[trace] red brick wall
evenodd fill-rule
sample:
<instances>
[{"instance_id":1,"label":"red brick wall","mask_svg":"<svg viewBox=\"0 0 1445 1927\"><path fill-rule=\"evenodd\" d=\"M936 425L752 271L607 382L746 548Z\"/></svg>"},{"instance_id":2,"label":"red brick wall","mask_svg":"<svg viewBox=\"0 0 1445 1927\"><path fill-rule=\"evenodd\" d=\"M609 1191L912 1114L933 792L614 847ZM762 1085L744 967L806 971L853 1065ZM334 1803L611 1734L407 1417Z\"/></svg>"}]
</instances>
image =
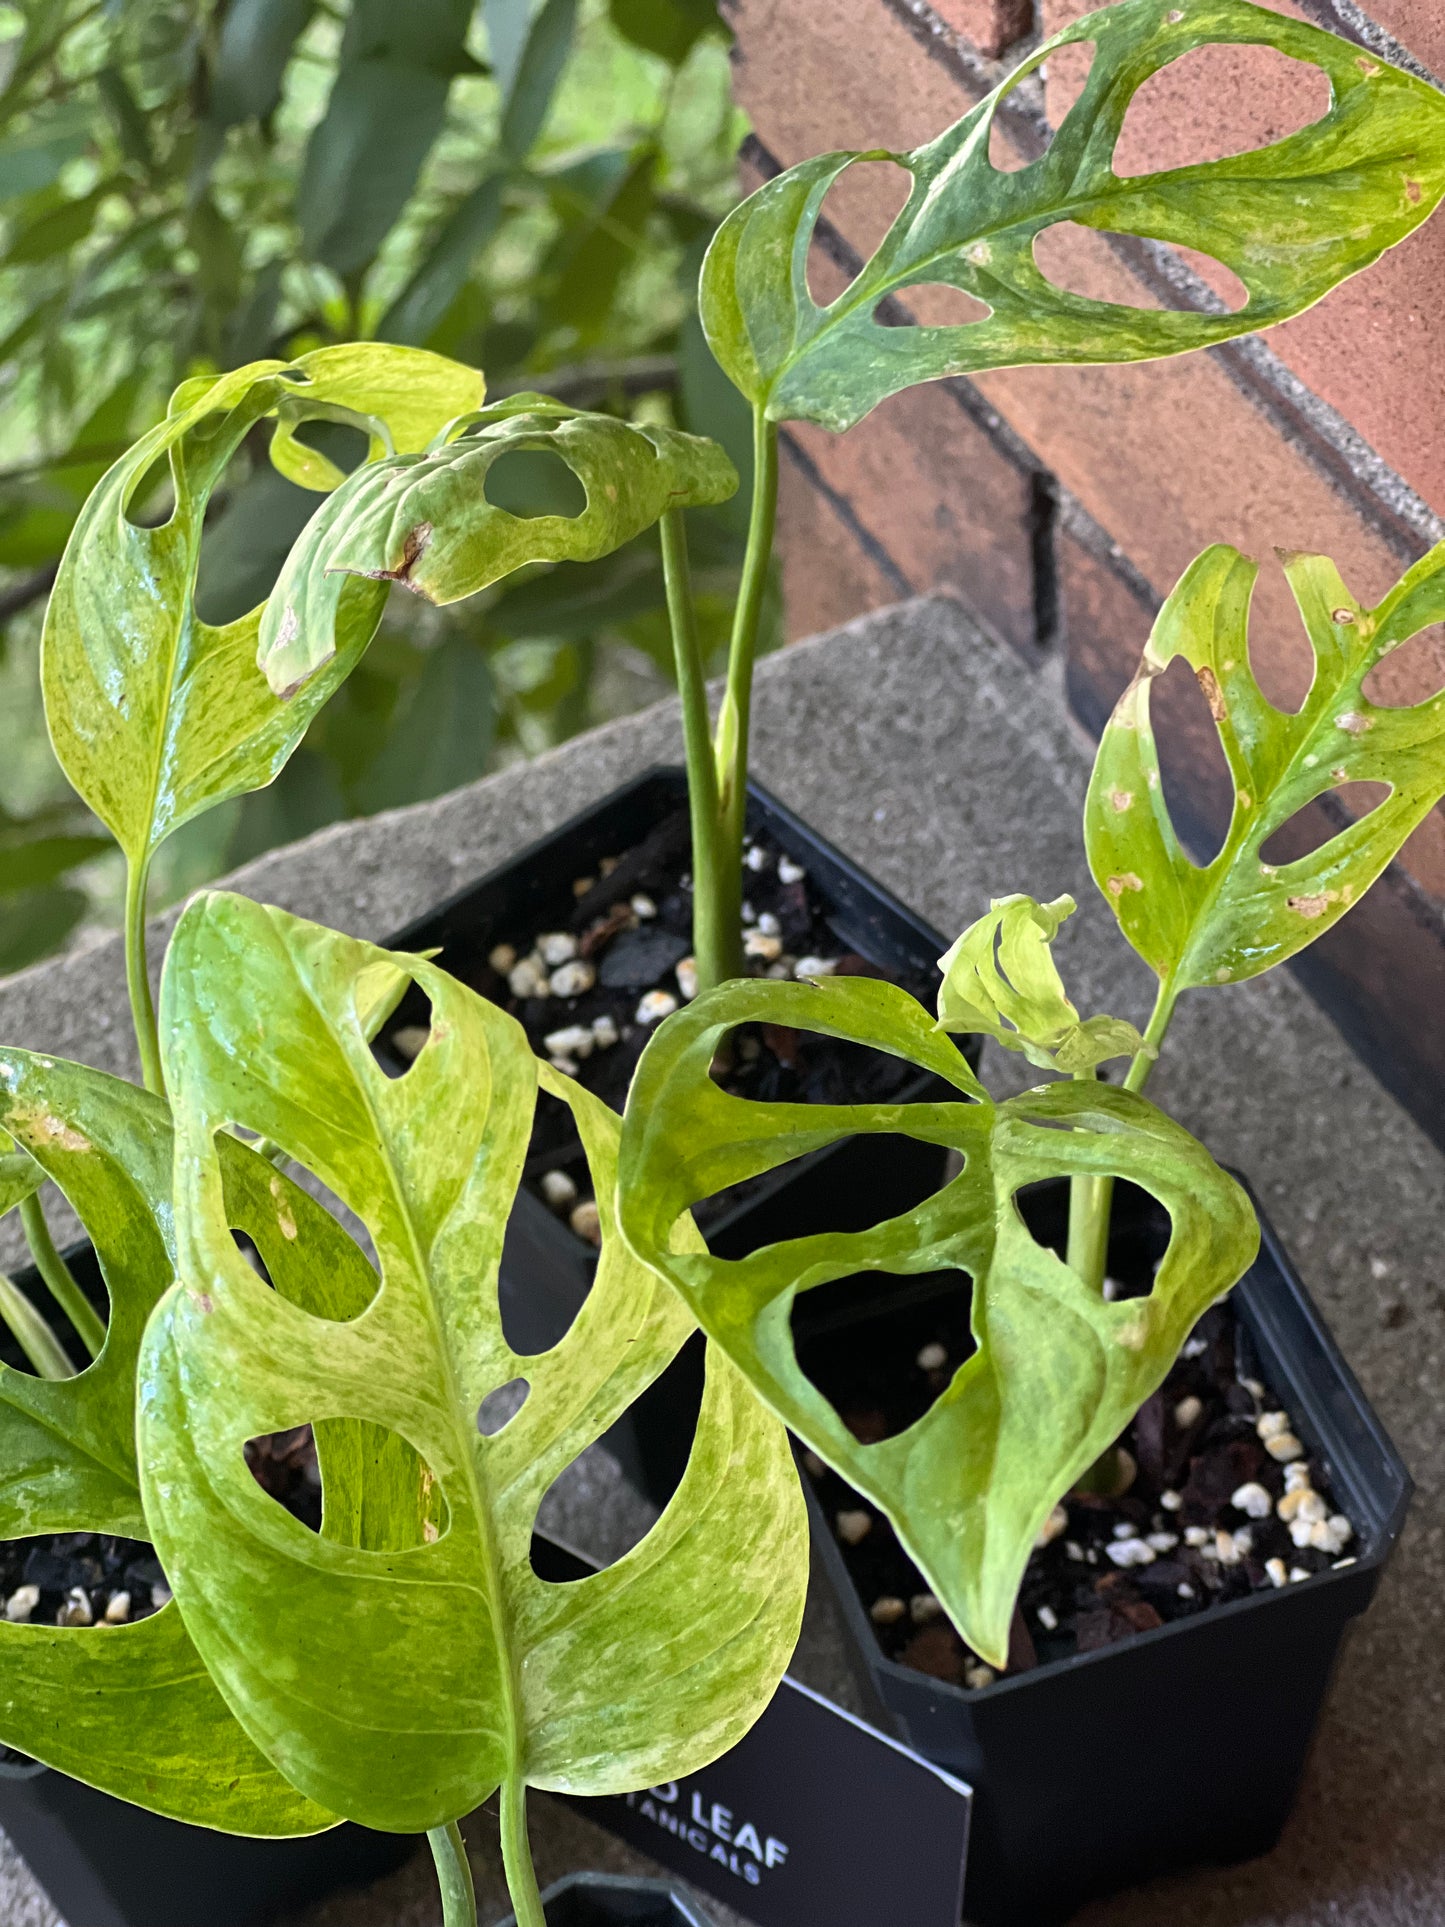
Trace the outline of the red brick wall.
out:
<instances>
[{"instance_id":1,"label":"red brick wall","mask_svg":"<svg viewBox=\"0 0 1445 1927\"><path fill-rule=\"evenodd\" d=\"M1262 682L1276 700L1298 700L1307 654L1273 548L1327 551L1361 599L1372 601L1440 534L1433 513L1445 508L1445 214L1380 263L1271 335L1185 359L1125 368L1012 370L929 386L889 400L845 438L806 428L787 432L782 537L793 630L805 634L912 591L956 589L1000 636L1035 659L1063 650L1069 694L1082 720L1096 730L1131 672L1157 603L1197 551L1219 539L1266 559L1256 600L1254 648ZM957 119L1042 34L1091 11L1090 0L732 0L739 97L755 123L748 164L760 176L832 147L911 149ZM1445 814L1435 813L1370 900L1314 950L1301 973L1403 1097L1445 1139ZM1274 139L1322 111L1318 75L1259 48L1197 54L1152 79L1132 109L1118 153L1121 173L1179 164ZM1373 54L1445 76L1445 0L1368 0L1366 19L1352 0L1264 0L1278 10L1345 32ZM811 275L820 296L845 284L900 205L903 175L882 165L851 170L830 197ZM1101 236L1058 231L1077 288L1139 306L1177 299L1145 255L1112 248ZM1172 721L1172 748L1202 844L1216 832L1227 801L1207 716L1182 700ZM1445 684L1445 646L1401 652L1392 694L1413 701ZM1045 117L1056 124L1082 84L1082 55L1072 48L1048 64L1041 96ZM1022 162L1046 135L1023 113L1004 130ZM1193 256L1187 263L1228 298L1227 276ZM1048 888L1048 879L1001 879L999 888Z\"/></svg>"}]
</instances>

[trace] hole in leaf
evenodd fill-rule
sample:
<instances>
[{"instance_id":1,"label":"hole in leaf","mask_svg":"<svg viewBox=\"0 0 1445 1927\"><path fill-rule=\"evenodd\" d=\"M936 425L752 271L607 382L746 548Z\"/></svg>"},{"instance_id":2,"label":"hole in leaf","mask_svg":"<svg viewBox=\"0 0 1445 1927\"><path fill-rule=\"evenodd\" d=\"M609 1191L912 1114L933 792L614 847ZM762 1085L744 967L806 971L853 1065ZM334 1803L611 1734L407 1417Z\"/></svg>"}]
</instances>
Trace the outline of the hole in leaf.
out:
<instances>
[{"instance_id":1,"label":"hole in leaf","mask_svg":"<svg viewBox=\"0 0 1445 1927\"><path fill-rule=\"evenodd\" d=\"M280 1432L247 1439L244 1449L247 1464L257 1484L273 1499L315 1533L320 1531L322 1513L321 1476L313 1427L307 1424Z\"/></svg>"},{"instance_id":2,"label":"hole in leaf","mask_svg":"<svg viewBox=\"0 0 1445 1927\"><path fill-rule=\"evenodd\" d=\"M1440 693L1445 687L1445 624L1435 623L1421 630L1389 652L1366 676L1362 688L1367 700L1383 709L1411 707Z\"/></svg>"},{"instance_id":3,"label":"hole in leaf","mask_svg":"<svg viewBox=\"0 0 1445 1927\"><path fill-rule=\"evenodd\" d=\"M0 1548L0 1596L6 1601L12 1621L37 1625L91 1626L98 1631L148 1618L169 1603L171 1594L159 1561L150 1543L99 1533L75 1532L40 1535L7 1541Z\"/></svg>"},{"instance_id":4,"label":"hole in leaf","mask_svg":"<svg viewBox=\"0 0 1445 1927\"><path fill-rule=\"evenodd\" d=\"M331 1418L247 1440L244 1450L249 1469L263 1490L303 1525L337 1543L363 1550L395 1553L433 1542L447 1530L448 1512L441 1488L422 1456L398 1432L369 1420Z\"/></svg>"},{"instance_id":5,"label":"hole in leaf","mask_svg":"<svg viewBox=\"0 0 1445 1927\"><path fill-rule=\"evenodd\" d=\"M493 1437L500 1433L520 1411L530 1393L530 1382L523 1377L517 1377L494 1388L482 1401L477 1414L477 1430L485 1437Z\"/></svg>"},{"instance_id":6,"label":"hole in leaf","mask_svg":"<svg viewBox=\"0 0 1445 1927\"><path fill-rule=\"evenodd\" d=\"M1145 1295L1152 1288L1155 1272L1168 1246L1171 1230L1170 1214L1156 1198L1124 1179L1115 1180L1106 1274L1117 1285L1119 1298ZM1034 1240L1061 1258L1066 1256L1070 1199L1067 1180L1047 1179L1021 1187L1014 1195L1014 1205Z\"/></svg>"},{"instance_id":7,"label":"hole in leaf","mask_svg":"<svg viewBox=\"0 0 1445 1927\"><path fill-rule=\"evenodd\" d=\"M397 1080L405 1076L430 1040L434 1012L429 998L413 980L408 986L396 1009L373 1043L372 1053L379 1066L390 1079Z\"/></svg>"},{"instance_id":8,"label":"hole in leaf","mask_svg":"<svg viewBox=\"0 0 1445 1927\"><path fill-rule=\"evenodd\" d=\"M1058 290L1093 300L1144 310L1159 310L1166 305L1160 296L1133 276L1113 250L1108 232L1062 220L1042 230L1032 242L1035 264L1048 281Z\"/></svg>"},{"instance_id":9,"label":"hole in leaf","mask_svg":"<svg viewBox=\"0 0 1445 1927\"><path fill-rule=\"evenodd\" d=\"M1097 47L1092 41L1069 44L1056 50L1038 71L1047 89L1047 110L1050 123L1056 130L1082 94L1094 62ZM995 166L999 165L990 146L990 159Z\"/></svg>"},{"instance_id":10,"label":"hole in leaf","mask_svg":"<svg viewBox=\"0 0 1445 1927\"><path fill-rule=\"evenodd\" d=\"M967 1272L947 1270L907 1277L871 1272L854 1274L800 1293L793 1303L791 1323L798 1366L861 1444L872 1444L897 1436L924 1416L950 1384L957 1369L975 1349L970 1324L972 1284Z\"/></svg>"},{"instance_id":11,"label":"hole in leaf","mask_svg":"<svg viewBox=\"0 0 1445 1927\"><path fill-rule=\"evenodd\" d=\"M1188 662L1177 657L1151 685L1150 712L1159 752L1163 792L1172 820L1196 863L1207 864L1218 854L1228 829L1233 803L1233 786L1207 698Z\"/></svg>"},{"instance_id":12,"label":"hole in leaf","mask_svg":"<svg viewBox=\"0 0 1445 1927\"><path fill-rule=\"evenodd\" d=\"M1333 839L1345 826L1342 815L1357 820L1368 814L1391 794L1391 786L1379 781L1364 780L1342 783L1329 793L1330 801L1339 807L1332 808L1320 797L1304 806L1265 839L1258 852L1261 861L1275 867L1298 862L1312 855Z\"/></svg>"},{"instance_id":13,"label":"hole in leaf","mask_svg":"<svg viewBox=\"0 0 1445 1927\"><path fill-rule=\"evenodd\" d=\"M1021 171L1047 151L1066 113L1082 92L1092 66L1096 50L1095 43L1089 41L1070 45L1052 56L1042 73L1046 81L1049 126L1045 146L1037 152L1024 152L1012 135L1005 117L996 113L990 127L988 156L991 166L998 172L1009 173Z\"/></svg>"},{"instance_id":14,"label":"hole in leaf","mask_svg":"<svg viewBox=\"0 0 1445 1927\"><path fill-rule=\"evenodd\" d=\"M801 1170L797 1158L697 1203L693 1212L715 1255L734 1259L766 1243L818 1233L860 1231L908 1210L938 1189L943 1179L945 1150L898 1133L876 1133L841 1140ZM824 1061L815 1079L827 1094L807 1097L801 1101L834 1104L966 1100L939 1080L910 1092L898 1069L916 1078L917 1069L862 1046L849 1046L860 1055L855 1075L874 1082L877 1094L865 1097L836 1061ZM744 1227L730 1222L735 1206L748 1206ZM778 1175L787 1174L787 1185L777 1185ZM799 1101L793 1095L776 1101Z\"/></svg>"},{"instance_id":15,"label":"hole in leaf","mask_svg":"<svg viewBox=\"0 0 1445 1927\"><path fill-rule=\"evenodd\" d=\"M908 170L892 161L859 162L845 169L829 189L820 210L819 225L829 225L859 257L866 261L876 250L907 201L914 182ZM825 306L835 300L847 284L847 274L835 265L823 239L810 250L807 269L808 290L815 302Z\"/></svg>"},{"instance_id":16,"label":"hole in leaf","mask_svg":"<svg viewBox=\"0 0 1445 1927\"><path fill-rule=\"evenodd\" d=\"M966 290L942 283L927 283L906 287L895 297L881 302L874 312L873 319L880 325L888 327L904 327L916 324L931 327L969 325L989 318L993 309Z\"/></svg>"},{"instance_id":17,"label":"hole in leaf","mask_svg":"<svg viewBox=\"0 0 1445 1927\"><path fill-rule=\"evenodd\" d=\"M218 1133L226 1204L233 1238L247 1263L282 1296L318 1317L341 1322L357 1318L373 1301L381 1285L370 1237L361 1221L310 1171L288 1160L283 1170Z\"/></svg>"},{"instance_id":18,"label":"hole in leaf","mask_svg":"<svg viewBox=\"0 0 1445 1927\"><path fill-rule=\"evenodd\" d=\"M1172 251L1221 301L1228 312L1239 313L1248 305L1249 292L1244 282L1232 268L1216 258L1192 248L1175 243L1169 243Z\"/></svg>"},{"instance_id":19,"label":"hole in leaf","mask_svg":"<svg viewBox=\"0 0 1445 1927\"><path fill-rule=\"evenodd\" d=\"M577 518L587 509L587 495L582 483L560 455L550 450L507 449L487 471L484 491L488 503L520 519L551 517Z\"/></svg>"},{"instance_id":20,"label":"hole in leaf","mask_svg":"<svg viewBox=\"0 0 1445 1927\"><path fill-rule=\"evenodd\" d=\"M664 1475L661 1491L641 1491L640 1466L625 1434L626 1418L602 1440L587 1448L557 1476L542 1498L536 1521L539 1532L584 1554L598 1569L610 1566L634 1548L651 1529L677 1481L668 1486ZM560 1570L547 1547L533 1542L532 1569L543 1578L557 1583L587 1575ZM692 1427L688 1424L683 1450L683 1463L690 1446ZM677 1441L671 1436L657 1443L672 1452ZM633 1459L624 1469L622 1454Z\"/></svg>"},{"instance_id":21,"label":"hole in leaf","mask_svg":"<svg viewBox=\"0 0 1445 1927\"><path fill-rule=\"evenodd\" d=\"M327 458L345 474L350 474L367 460L371 439L362 429L349 423L318 420L302 421L295 426L292 437L295 441Z\"/></svg>"},{"instance_id":22,"label":"hole in leaf","mask_svg":"<svg viewBox=\"0 0 1445 1927\"><path fill-rule=\"evenodd\" d=\"M1248 647L1250 669L1265 698L1282 713L1297 714L1309 691L1315 671L1315 656L1281 572L1263 571L1256 587L1250 613Z\"/></svg>"},{"instance_id":23,"label":"hole in leaf","mask_svg":"<svg viewBox=\"0 0 1445 1927\"><path fill-rule=\"evenodd\" d=\"M78 1374L93 1362L89 1351L49 1291L34 1264L28 1264L12 1273L13 1285L45 1321ZM68 1248L63 1255L75 1282L104 1325L109 1323L110 1299L95 1247L87 1243ZM0 1361L25 1375L36 1376L35 1368L7 1325L0 1318ZM53 1231L55 1211L45 1209L55 1202L56 1188L47 1182L38 1195Z\"/></svg>"},{"instance_id":24,"label":"hole in leaf","mask_svg":"<svg viewBox=\"0 0 1445 1927\"><path fill-rule=\"evenodd\" d=\"M1322 69L1266 46L1213 44L1191 50L1147 78L1130 103L1112 161L1116 176L1128 178L1195 165L1253 151L1284 139L1323 117L1330 109L1330 82Z\"/></svg>"},{"instance_id":25,"label":"hole in leaf","mask_svg":"<svg viewBox=\"0 0 1445 1927\"><path fill-rule=\"evenodd\" d=\"M1063 292L1142 311L1164 311L1172 305L1162 294L1134 275L1113 248L1110 232L1063 220L1039 232L1032 245L1036 265L1050 283ZM1248 289L1232 269L1212 257L1185 246L1173 250L1211 289L1229 312L1238 312L1248 304Z\"/></svg>"}]
</instances>

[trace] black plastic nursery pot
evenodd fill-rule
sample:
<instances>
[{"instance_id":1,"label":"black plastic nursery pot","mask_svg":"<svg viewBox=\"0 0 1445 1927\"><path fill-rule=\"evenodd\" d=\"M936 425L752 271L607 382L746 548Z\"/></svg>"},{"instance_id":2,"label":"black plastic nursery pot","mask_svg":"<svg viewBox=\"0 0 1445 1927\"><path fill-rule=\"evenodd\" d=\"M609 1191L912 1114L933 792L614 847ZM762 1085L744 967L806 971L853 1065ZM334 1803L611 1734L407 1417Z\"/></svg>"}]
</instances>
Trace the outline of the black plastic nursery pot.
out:
<instances>
[{"instance_id":1,"label":"black plastic nursery pot","mask_svg":"<svg viewBox=\"0 0 1445 1927\"><path fill-rule=\"evenodd\" d=\"M1078 1652L969 1691L886 1658L835 1534L809 1481L815 1547L834 1590L869 1718L972 1786L976 1792L963 1912L978 1927L1040 1927L1066 1919L1087 1900L1192 1865L1241 1861L1273 1846L1292 1808L1343 1635L1369 1603L1402 1527L1412 1488L1408 1472L1311 1302L1275 1233L1261 1214L1263 1239L1257 1263L1231 1296L1238 1323L1271 1399L1289 1412L1295 1431L1355 1528L1351 1561L1298 1583L1261 1591L1088 1652ZM821 1383L825 1357L877 1349L881 1332L938 1293L960 1291L956 1276L915 1281L906 1300L881 1288L809 1314L806 1297L794 1313L799 1360ZM1120 1245L1153 1243L1156 1261L1168 1232L1155 1205L1125 1187L1116 1207L1109 1268ZM1066 1224L1066 1189L1061 1181L1023 1204L1037 1234L1053 1242Z\"/></svg>"},{"instance_id":2,"label":"black plastic nursery pot","mask_svg":"<svg viewBox=\"0 0 1445 1927\"><path fill-rule=\"evenodd\" d=\"M364 1886L401 1865L416 1849L415 1836L377 1833L351 1824L301 1839L267 1840L227 1835L152 1814L0 1748L0 1824L70 1927L262 1927L280 1915L347 1888ZM93 1247L80 1243L63 1254L77 1280L103 1314L107 1303ZM15 1283L44 1311L65 1341L73 1335L33 1267L16 1274ZM12 1366L24 1363L14 1341L4 1334L0 1354ZM97 1629L90 1637L115 1636Z\"/></svg>"},{"instance_id":3,"label":"black plastic nursery pot","mask_svg":"<svg viewBox=\"0 0 1445 1927\"><path fill-rule=\"evenodd\" d=\"M542 1898L548 1927L711 1927L707 1918L690 1899L685 1899L663 1882L581 1873L563 1879L544 1891ZM515 1917L509 1914L499 1927L515 1927Z\"/></svg>"},{"instance_id":4,"label":"black plastic nursery pot","mask_svg":"<svg viewBox=\"0 0 1445 1927\"><path fill-rule=\"evenodd\" d=\"M666 767L645 773L584 811L482 880L391 938L391 948L438 951L441 967L474 986L495 983L485 962L496 943L528 941L539 929L568 927L577 907L574 879L594 874L605 860L638 847L687 807L686 773ZM844 1140L776 1171L706 1220L706 1236L715 1254L736 1259L768 1242L829 1229L857 1230L910 1208L939 1187L945 1156L938 1148L890 1137ZM747 829L803 867L835 941L899 980L933 986L946 940L757 784L750 784ZM545 1350L566 1331L591 1286L598 1254L524 1182L508 1224L499 1289L508 1340L520 1351ZM685 1462L702 1383L702 1347L693 1343L609 1434L607 1442L634 1483L655 1499L669 1496ZM397 1032L427 1018L415 992L406 997L379 1041L383 1052ZM908 1102L942 1086L920 1072L901 1084L895 1099ZM684 840L680 865L691 867Z\"/></svg>"}]
</instances>

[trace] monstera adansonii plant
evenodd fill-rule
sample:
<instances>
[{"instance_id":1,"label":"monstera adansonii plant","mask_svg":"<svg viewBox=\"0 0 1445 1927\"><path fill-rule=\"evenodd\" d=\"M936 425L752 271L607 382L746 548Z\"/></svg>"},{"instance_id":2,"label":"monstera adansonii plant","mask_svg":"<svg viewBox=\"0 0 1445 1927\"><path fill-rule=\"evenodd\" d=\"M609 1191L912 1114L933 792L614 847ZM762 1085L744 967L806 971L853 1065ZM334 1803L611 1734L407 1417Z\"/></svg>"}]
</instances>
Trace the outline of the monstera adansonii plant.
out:
<instances>
[{"instance_id":1,"label":"monstera adansonii plant","mask_svg":"<svg viewBox=\"0 0 1445 1927\"><path fill-rule=\"evenodd\" d=\"M767 1704L796 1641L806 1579L806 1516L784 1433L721 1350L711 1347L702 1411L683 1481L652 1531L612 1566L571 1584L539 1579L531 1562L532 1524L548 1487L665 1368L694 1327L682 1301L614 1234L617 1118L532 1055L516 1022L420 957L393 955L235 896L207 894L182 914L163 975L161 1036L170 1112L160 1098L83 1067L16 1051L0 1052L0 1123L31 1164L64 1187L94 1239L113 1307L101 1356L81 1375L53 1381L0 1367L8 1534L87 1530L150 1538L176 1597L152 1618L103 1630L0 1623L0 1736L50 1764L152 1810L231 1831L284 1835L316 1831L344 1818L433 1838L451 1923L476 1922L456 1820L500 1791L504 1858L519 1922L543 1927L524 1825L527 1786L594 1794L634 1789L694 1770L734 1743ZM595 1286L568 1332L545 1353L519 1355L503 1335L496 1272L540 1087L572 1107L596 1182L604 1239ZM255 1481L246 1442L306 1423L314 1427L324 1500L319 1532L301 1523ZM410 982L431 1000L430 1040L403 1077L388 1076L368 1040ZM278 1166L284 1155L308 1172L365 1227L362 1243ZM481 1424L489 1396L508 1386L513 1414L500 1428Z\"/></svg>"}]
</instances>

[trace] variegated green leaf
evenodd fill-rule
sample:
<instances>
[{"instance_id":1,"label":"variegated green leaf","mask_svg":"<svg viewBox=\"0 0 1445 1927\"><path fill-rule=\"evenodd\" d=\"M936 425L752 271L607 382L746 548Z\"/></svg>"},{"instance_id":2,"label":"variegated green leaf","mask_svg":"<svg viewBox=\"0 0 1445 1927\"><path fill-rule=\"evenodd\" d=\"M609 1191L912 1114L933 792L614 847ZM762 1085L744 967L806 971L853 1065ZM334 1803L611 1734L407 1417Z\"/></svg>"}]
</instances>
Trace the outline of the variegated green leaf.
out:
<instances>
[{"instance_id":1,"label":"variegated green leaf","mask_svg":"<svg viewBox=\"0 0 1445 1927\"><path fill-rule=\"evenodd\" d=\"M313 715L358 659L379 622L384 586L349 582L338 614L335 665L294 704L277 699L254 663L260 609L220 628L205 623L194 608L194 586L206 509L212 490L243 437L264 417L280 415L284 432L277 456L295 478L329 487L328 475L309 472L310 454L288 436L299 420L353 411L388 421L393 443L414 448L479 399L482 378L475 371L413 349L364 343L303 356L296 363L258 362L215 380L201 378L182 384L168 415L109 470L90 496L71 534L47 611L42 664L47 717L57 756L75 788L116 837L131 864L142 871L165 836L211 805L270 783L299 743ZM176 504L168 520L153 528L134 523L137 492L158 463L167 463Z\"/></svg>"},{"instance_id":2,"label":"variegated green leaf","mask_svg":"<svg viewBox=\"0 0 1445 1927\"><path fill-rule=\"evenodd\" d=\"M807 985L738 980L704 995L663 1024L643 1054L629 1096L619 1171L620 1226L634 1252L671 1281L701 1325L783 1422L891 1519L900 1539L967 1640L992 1664L1004 1663L1013 1604L1030 1550L1047 1514L1163 1380L1195 1320L1242 1275L1257 1249L1258 1229L1244 1192L1188 1134L1140 1097L1090 1080L1055 1083L997 1105L978 1095L974 1077L914 1000L894 986L837 978ZM970 1274L975 1348L929 1412L898 1436L861 1443L797 1365L789 1316L797 1294L862 1270L908 1275L948 1268ZM918 1208L858 1233L826 1233L780 1242L733 1262L699 1252L676 1235L680 1218L695 1202L841 1137L863 1133L900 1133L959 1153L963 1172ZM753 1103L724 1093L708 1070L729 1029L753 1021L846 1038L905 1057L952 1082L965 1101L833 1106ZM1156 1196L1172 1216L1171 1240L1149 1296L1111 1303L1029 1235L1015 1202L1021 1189L1044 1178L1124 1176Z\"/></svg>"},{"instance_id":3,"label":"variegated green leaf","mask_svg":"<svg viewBox=\"0 0 1445 1927\"><path fill-rule=\"evenodd\" d=\"M191 903L176 930L162 985L167 1078L177 1116L175 1187L180 1280L154 1313L142 1358L141 1434L146 1510L190 1632L237 1717L293 1784L345 1815L396 1831L430 1828L470 1810L502 1783L601 1794L691 1771L733 1743L767 1703L796 1638L805 1576L805 1520L784 1434L721 1354L713 1353L697 1437L682 1485L652 1532L615 1566L573 1585L543 1583L530 1567L532 1522L549 1484L664 1368L692 1327L683 1307L613 1233L617 1119L585 1091L534 1059L516 1022L429 964L387 954L240 898L212 894ZM315 1316L269 1290L236 1253L216 1156L217 1130L234 1121L278 1143L316 1174L368 1227L381 1267L369 1306L345 1320ZM596 1280L569 1333L542 1355L519 1356L503 1337L496 1290L502 1238L528 1141L539 1080L575 1113L594 1178L604 1238ZM241 1456L247 1438L315 1419L361 1425L414 1451L431 1521L412 1510L412 1531L358 1545L349 1529L311 1533L258 1490ZM431 1003L431 1037L405 1076L390 1079L372 1057L356 1013L357 985L379 966L401 963ZM490 1437L477 1423L487 1396L521 1377L529 1388L518 1412ZM288 1243L292 1265L329 1264L301 1235Z\"/></svg>"},{"instance_id":4,"label":"variegated green leaf","mask_svg":"<svg viewBox=\"0 0 1445 1927\"><path fill-rule=\"evenodd\" d=\"M1142 1040L1132 1024L1103 1015L1082 1020L1066 992L1050 947L1061 925L1078 906L1067 894L1045 905L1022 894L994 900L988 914L965 931L940 961L939 1028L952 1033L987 1035L1041 1067L1073 1073L1087 1071L1114 1057L1134 1054Z\"/></svg>"},{"instance_id":5,"label":"variegated green leaf","mask_svg":"<svg viewBox=\"0 0 1445 1927\"><path fill-rule=\"evenodd\" d=\"M1316 28L1241 0L1128 0L1077 20L1038 48L954 127L913 153L837 152L806 161L767 183L728 217L712 243L702 275L701 312L714 354L740 391L772 421L809 420L835 430L849 427L887 396L923 380L1023 364L1126 362L1175 354L1262 329L1301 311L1418 227L1445 192L1445 100L1435 88ZM1256 151L1139 177L1119 177L1111 162L1130 102L1152 73L1210 43L1263 44L1324 70L1334 95L1325 117ZM1192 248L1226 263L1243 281L1249 300L1239 313L1146 310L1090 299L1053 285L1035 262L1035 239L1060 222ZM829 188L856 161L894 160L914 177L908 200L870 261L836 300L822 308L809 295L805 262ZM1062 47L1090 42L1095 50L1086 86L1041 157L1017 171L1000 171L989 160L990 131L1000 103ZM956 286L988 306L987 318L954 326L887 326L876 318L879 304L923 283Z\"/></svg>"},{"instance_id":6,"label":"variegated green leaf","mask_svg":"<svg viewBox=\"0 0 1445 1927\"><path fill-rule=\"evenodd\" d=\"M357 577L400 583L437 604L448 604L490 586L529 562L596 561L654 524L665 511L722 502L737 490L737 471L716 443L675 430L574 410L540 395L523 395L478 413L453 436L421 455L382 461L358 471L320 507L292 550L260 626L258 660L273 690L296 690L345 646L340 620ZM579 514L516 515L486 499L487 474L502 457L521 452L559 457L582 485L587 503Z\"/></svg>"},{"instance_id":7,"label":"variegated green leaf","mask_svg":"<svg viewBox=\"0 0 1445 1927\"><path fill-rule=\"evenodd\" d=\"M1278 709L1265 698L1250 667L1248 623L1257 564L1228 546L1214 546L1197 558L1163 606L1133 682L1120 699L1101 741L1086 803L1085 832L1091 870L1132 945L1171 990L1249 978L1296 954L1335 923L1367 890L1445 791L1445 691L1404 709L1379 706L1363 693L1371 669L1418 632L1445 617L1445 549L1443 543L1412 568L1376 608L1366 609L1351 594L1327 557L1296 554L1281 557L1316 659L1311 689L1297 714ZM1189 662L1208 700L1236 792L1228 835L1212 863L1196 866L1182 849L1164 797L1149 708L1152 683L1177 656ZM1364 779L1389 785L1386 798L1304 858L1278 865L1263 861L1261 846L1305 806L1345 783Z\"/></svg>"},{"instance_id":8,"label":"variegated green leaf","mask_svg":"<svg viewBox=\"0 0 1445 1927\"><path fill-rule=\"evenodd\" d=\"M79 1531L149 1539L139 1493L134 1433L137 1357L148 1314L172 1280L170 1189L172 1146L168 1114L161 1100L89 1068L16 1050L0 1050L0 1140L23 1146L27 1164L62 1187L95 1243L112 1306L105 1343L96 1361L78 1375L50 1381L0 1365L0 1535L7 1539ZM82 1628L0 1621L0 1739L78 1779L161 1814L231 1832L277 1835L313 1833L336 1819L285 1783L233 1718L197 1655L173 1604L123 1626ZM340 1246L349 1242L311 1199L234 1139L225 1141L227 1218L238 1227L274 1222L279 1200L309 1236Z\"/></svg>"}]
</instances>

